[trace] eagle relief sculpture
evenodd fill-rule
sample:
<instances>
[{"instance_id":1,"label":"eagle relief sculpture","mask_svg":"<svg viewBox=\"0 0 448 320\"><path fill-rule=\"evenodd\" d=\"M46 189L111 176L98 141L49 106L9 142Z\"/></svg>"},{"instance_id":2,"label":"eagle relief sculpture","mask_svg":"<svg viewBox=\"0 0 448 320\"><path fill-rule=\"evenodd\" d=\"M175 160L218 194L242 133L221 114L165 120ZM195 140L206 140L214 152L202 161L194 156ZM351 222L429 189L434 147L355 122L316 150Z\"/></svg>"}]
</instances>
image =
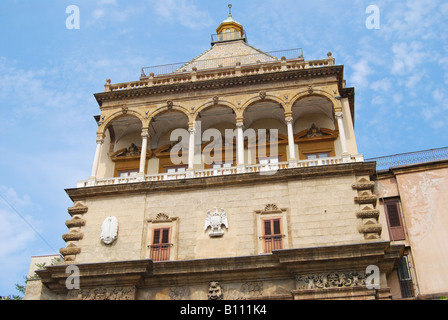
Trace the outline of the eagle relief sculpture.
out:
<instances>
[{"instance_id":1,"label":"eagle relief sculpture","mask_svg":"<svg viewBox=\"0 0 448 320\"><path fill-rule=\"evenodd\" d=\"M205 232L208 228L212 228L209 234L210 237L219 237L223 236L224 233L221 226L225 226L228 230L228 221L227 216L223 208L220 213L216 207L213 214L209 211L207 212L205 224Z\"/></svg>"}]
</instances>

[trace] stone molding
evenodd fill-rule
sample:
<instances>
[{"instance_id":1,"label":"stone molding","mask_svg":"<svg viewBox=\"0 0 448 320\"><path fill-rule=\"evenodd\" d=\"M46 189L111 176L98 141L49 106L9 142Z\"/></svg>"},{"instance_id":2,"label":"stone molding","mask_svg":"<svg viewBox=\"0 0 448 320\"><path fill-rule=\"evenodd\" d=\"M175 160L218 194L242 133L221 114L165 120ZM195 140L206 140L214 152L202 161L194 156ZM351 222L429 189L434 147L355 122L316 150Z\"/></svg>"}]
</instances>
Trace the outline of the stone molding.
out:
<instances>
[{"instance_id":1,"label":"stone molding","mask_svg":"<svg viewBox=\"0 0 448 320\"><path fill-rule=\"evenodd\" d=\"M363 270L370 265L378 265L382 274L389 274L404 251L404 245L392 245L387 241L369 242L360 244L284 250L275 251L271 254L213 259L189 260L160 262L153 264L152 260L144 260L83 264L76 264L80 271L80 291L69 292L65 283L67 277L66 268L68 264L51 266L37 272L45 286L57 294L75 299L109 299L124 298L135 299L139 290L163 289L166 294L166 299L189 299L196 290L203 290L202 295L207 300L212 281L218 283L224 299L257 299L272 298L267 281L278 279L283 279L296 284L293 291L280 293L281 298L299 298L306 294L325 294L337 289L337 296L343 298L351 295L352 290L363 290ZM126 291L119 289L133 287L136 293L126 296ZM260 280L260 270L263 270L263 281Z\"/></svg>"},{"instance_id":2,"label":"stone molding","mask_svg":"<svg viewBox=\"0 0 448 320\"><path fill-rule=\"evenodd\" d=\"M294 168L286 170L280 170L274 174L270 175L253 174L251 173L191 179L182 180L182 184L175 180L169 181L146 182L116 185L98 186L87 188L83 188L65 189L72 201L98 196L104 196L130 193L172 191L176 190L197 189L201 189L224 186L230 186L235 184L244 185L260 183L281 182L300 179L315 179L320 177L343 176L349 174L353 174L373 176L376 169L376 163L372 162L359 162L355 163L347 163L315 167L308 167Z\"/></svg>"},{"instance_id":3,"label":"stone molding","mask_svg":"<svg viewBox=\"0 0 448 320\"><path fill-rule=\"evenodd\" d=\"M286 71L275 73L269 73L217 79L210 80L161 85L157 86L136 88L131 90L121 90L98 93L94 95L100 107L106 101L121 100L131 98L187 92L202 90L213 90L238 87L257 84L270 83L289 81L295 81L305 79L320 77L336 76L342 85L343 66L330 66L325 68L315 68Z\"/></svg>"}]
</instances>

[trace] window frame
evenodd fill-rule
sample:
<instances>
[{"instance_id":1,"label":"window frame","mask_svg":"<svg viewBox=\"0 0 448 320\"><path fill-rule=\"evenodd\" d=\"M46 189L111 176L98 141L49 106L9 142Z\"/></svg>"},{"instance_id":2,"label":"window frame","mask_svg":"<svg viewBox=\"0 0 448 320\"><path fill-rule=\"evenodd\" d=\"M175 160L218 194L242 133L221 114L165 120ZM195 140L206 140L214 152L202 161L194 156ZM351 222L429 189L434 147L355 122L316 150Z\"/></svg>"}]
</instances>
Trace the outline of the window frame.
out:
<instances>
[{"instance_id":1,"label":"window frame","mask_svg":"<svg viewBox=\"0 0 448 320\"><path fill-rule=\"evenodd\" d=\"M172 245L171 240L172 226L160 226L152 229L150 246L150 254L149 252L150 259L156 262L165 261L170 261L170 253ZM167 242L160 242L164 237L164 231L167 231L168 235L167 236ZM155 243L155 235L158 230L160 233L158 237L159 242Z\"/></svg>"},{"instance_id":2,"label":"window frame","mask_svg":"<svg viewBox=\"0 0 448 320\"><path fill-rule=\"evenodd\" d=\"M275 250L280 250L284 249L283 239L285 235L283 234L282 217L271 217L267 218L261 218L262 226L262 235L261 235L263 246L263 253L271 253ZM275 222L278 222L278 233L275 233ZM269 234L267 234L266 229L266 224L269 223Z\"/></svg>"},{"instance_id":3,"label":"window frame","mask_svg":"<svg viewBox=\"0 0 448 320\"><path fill-rule=\"evenodd\" d=\"M384 199L383 202L384 211L388 227L389 235L391 241L399 241L406 240L406 236L404 224L404 220L402 214L401 202L399 198L390 198L388 199ZM392 212L392 211L389 207L395 206L396 212ZM395 225L397 221L400 225ZM393 214L396 217L392 217Z\"/></svg>"}]
</instances>

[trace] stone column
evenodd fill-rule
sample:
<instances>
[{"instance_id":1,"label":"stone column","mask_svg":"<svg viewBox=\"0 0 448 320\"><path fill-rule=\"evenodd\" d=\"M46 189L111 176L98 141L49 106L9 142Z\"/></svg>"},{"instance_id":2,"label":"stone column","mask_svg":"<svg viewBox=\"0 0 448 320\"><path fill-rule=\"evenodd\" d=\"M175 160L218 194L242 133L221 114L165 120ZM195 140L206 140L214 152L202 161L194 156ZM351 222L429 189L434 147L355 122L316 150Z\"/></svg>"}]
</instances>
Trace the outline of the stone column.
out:
<instances>
[{"instance_id":1,"label":"stone column","mask_svg":"<svg viewBox=\"0 0 448 320\"><path fill-rule=\"evenodd\" d=\"M294 141L293 128L293 119L292 117L288 117L284 120L286 120L287 126L288 135L289 155L289 161L294 161L296 160L295 149Z\"/></svg>"},{"instance_id":2,"label":"stone column","mask_svg":"<svg viewBox=\"0 0 448 320\"><path fill-rule=\"evenodd\" d=\"M102 137L98 136L96 142L97 143L95 155L93 163L92 171L91 175L91 179L96 179L96 177L98 169L100 157L101 152L103 143L104 143L104 137Z\"/></svg>"},{"instance_id":3,"label":"stone column","mask_svg":"<svg viewBox=\"0 0 448 320\"><path fill-rule=\"evenodd\" d=\"M188 170L194 170L194 166L195 146L195 133L196 129L193 125L193 127L189 127L189 134L190 134L189 139L189 143L188 162Z\"/></svg>"},{"instance_id":4,"label":"stone column","mask_svg":"<svg viewBox=\"0 0 448 320\"><path fill-rule=\"evenodd\" d=\"M335 115L338 122L339 132L342 150L343 155L346 154L348 154L346 137L345 132L343 121L343 113L341 112L336 112Z\"/></svg>"},{"instance_id":5,"label":"stone column","mask_svg":"<svg viewBox=\"0 0 448 320\"><path fill-rule=\"evenodd\" d=\"M144 174L145 172L146 161L147 147L149 135L148 129L143 129L141 134L142 140L141 155L140 159L140 163L139 174Z\"/></svg>"},{"instance_id":6,"label":"stone column","mask_svg":"<svg viewBox=\"0 0 448 320\"><path fill-rule=\"evenodd\" d=\"M244 158L244 139L243 126L244 126L243 122L238 122L236 123L237 131L237 165L240 166L244 166L245 163Z\"/></svg>"}]
</instances>

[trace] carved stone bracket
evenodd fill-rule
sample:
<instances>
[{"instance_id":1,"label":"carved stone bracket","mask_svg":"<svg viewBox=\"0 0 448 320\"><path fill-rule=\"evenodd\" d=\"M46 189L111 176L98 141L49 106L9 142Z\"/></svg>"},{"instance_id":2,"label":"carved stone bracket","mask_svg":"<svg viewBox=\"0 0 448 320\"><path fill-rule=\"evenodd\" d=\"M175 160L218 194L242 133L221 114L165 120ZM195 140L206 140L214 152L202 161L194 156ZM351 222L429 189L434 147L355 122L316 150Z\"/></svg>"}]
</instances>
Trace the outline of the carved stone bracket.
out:
<instances>
[{"instance_id":1,"label":"carved stone bracket","mask_svg":"<svg viewBox=\"0 0 448 320\"><path fill-rule=\"evenodd\" d=\"M69 234L64 234L62 237L64 241L68 242L69 241L78 241L83 239L84 235L84 234L76 230L74 230L68 233Z\"/></svg>"},{"instance_id":2,"label":"carved stone bracket","mask_svg":"<svg viewBox=\"0 0 448 320\"><path fill-rule=\"evenodd\" d=\"M61 237L66 242L70 242L65 248L61 248L60 252L64 257L64 262L72 262L76 260L76 255L80 253L81 249L77 247L75 243L72 243L83 239L84 235L81 231L82 227L86 225L86 221L80 217L88 212L88 207L78 202L72 207L67 209L69 213L72 217L72 219L65 222L66 225L69 230L69 232Z\"/></svg>"},{"instance_id":3,"label":"carved stone bracket","mask_svg":"<svg viewBox=\"0 0 448 320\"><path fill-rule=\"evenodd\" d=\"M365 177L362 177L355 182L352 186L353 190L357 190L357 195L354 199L356 204L360 205L360 209L356 213L357 218L362 219L362 225L358 226L358 231L363 234L365 240L376 240L381 238L382 228L378 221L379 217L379 210L375 208L377 203L377 196L373 192L374 187L374 183Z\"/></svg>"},{"instance_id":4,"label":"carved stone bracket","mask_svg":"<svg viewBox=\"0 0 448 320\"><path fill-rule=\"evenodd\" d=\"M85 206L79 203L77 203L74 207L68 208L68 212L72 217L75 215L82 215L88 212L88 207Z\"/></svg>"},{"instance_id":5,"label":"carved stone bracket","mask_svg":"<svg viewBox=\"0 0 448 320\"><path fill-rule=\"evenodd\" d=\"M80 218L81 217L75 217L70 220L66 221L65 223L68 228L80 227L85 226L86 222L85 220Z\"/></svg>"}]
</instances>

